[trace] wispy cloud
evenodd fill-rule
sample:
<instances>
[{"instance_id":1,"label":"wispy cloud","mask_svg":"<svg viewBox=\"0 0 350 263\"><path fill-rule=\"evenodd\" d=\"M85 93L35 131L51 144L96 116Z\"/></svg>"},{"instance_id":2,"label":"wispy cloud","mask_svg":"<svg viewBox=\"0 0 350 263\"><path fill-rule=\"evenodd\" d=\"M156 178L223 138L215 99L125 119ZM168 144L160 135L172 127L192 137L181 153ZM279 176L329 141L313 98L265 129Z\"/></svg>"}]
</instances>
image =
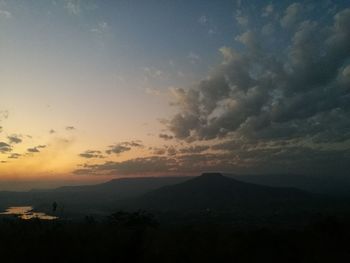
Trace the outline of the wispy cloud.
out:
<instances>
[{"instance_id":1,"label":"wispy cloud","mask_svg":"<svg viewBox=\"0 0 350 263\"><path fill-rule=\"evenodd\" d=\"M109 149L107 150L106 151L107 154L117 154L117 155L127 151L129 151L133 148L140 148L144 147L141 141L137 140L136 141L124 142L119 143L109 146Z\"/></svg>"},{"instance_id":2,"label":"wispy cloud","mask_svg":"<svg viewBox=\"0 0 350 263\"><path fill-rule=\"evenodd\" d=\"M208 19L206 15L203 15L199 17L198 22L198 23L202 25L206 25L208 23Z\"/></svg>"},{"instance_id":3,"label":"wispy cloud","mask_svg":"<svg viewBox=\"0 0 350 263\"><path fill-rule=\"evenodd\" d=\"M159 136L159 138L166 140L171 140L175 137L173 136L168 134L160 133Z\"/></svg>"},{"instance_id":4,"label":"wispy cloud","mask_svg":"<svg viewBox=\"0 0 350 263\"><path fill-rule=\"evenodd\" d=\"M104 156L103 156L101 151L93 150L88 150L78 155L80 156L80 157L89 159L94 158L104 158Z\"/></svg>"},{"instance_id":5,"label":"wispy cloud","mask_svg":"<svg viewBox=\"0 0 350 263\"><path fill-rule=\"evenodd\" d=\"M64 6L69 13L73 15L79 15L81 11L81 1L79 0L65 0L65 2Z\"/></svg>"},{"instance_id":6,"label":"wispy cloud","mask_svg":"<svg viewBox=\"0 0 350 263\"><path fill-rule=\"evenodd\" d=\"M9 19L13 17L11 12L4 10L0 10L0 18Z\"/></svg>"},{"instance_id":7,"label":"wispy cloud","mask_svg":"<svg viewBox=\"0 0 350 263\"><path fill-rule=\"evenodd\" d=\"M287 8L285 11L284 16L281 18L280 23L282 27L286 28L294 26L301 18L302 20L301 13L303 8L302 4L298 3L294 3L287 7Z\"/></svg>"},{"instance_id":8,"label":"wispy cloud","mask_svg":"<svg viewBox=\"0 0 350 263\"><path fill-rule=\"evenodd\" d=\"M4 142L0 142L0 153L7 153L12 151L12 147L8 144Z\"/></svg>"},{"instance_id":9,"label":"wispy cloud","mask_svg":"<svg viewBox=\"0 0 350 263\"><path fill-rule=\"evenodd\" d=\"M39 150L45 148L48 146L44 145L38 145L38 146L30 148L27 149L27 152L32 153L37 153L41 151Z\"/></svg>"},{"instance_id":10,"label":"wispy cloud","mask_svg":"<svg viewBox=\"0 0 350 263\"><path fill-rule=\"evenodd\" d=\"M99 21L101 22L98 22L96 26L91 29L91 32L98 34L102 34L107 32L109 27L107 22L103 21Z\"/></svg>"},{"instance_id":11,"label":"wispy cloud","mask_svg":"<svg viewBox=\"0 0 350 263\"><path fill-rule=\"evenodd\" d=\"M13 153L7 158L12 159L17 159L22 156L20 155L22 154L14 153Z\"/></svg>"},{"instance_id":12,"label":"wispy cloud","mask_svg":"<svg viewBox=\"0 0 350 263\"><path fill-rule=\"evenodd\" d=\"M8 139L11 144L18 144L22 142L22 139L17 135L10 135L12 136L8 136Z\"/></svg>"},{"instance_id":13,"label":"wispy cloud","mask_svg":"<svg viewBox=\"0 0 350 263\"><path fill-rule=\"evenodd\" d=\"M199 55L191 51L188 55L189 56L187 56L191 63L194 64L198 63L200 60L201 59Z\"/></svg>"}]
</instances>

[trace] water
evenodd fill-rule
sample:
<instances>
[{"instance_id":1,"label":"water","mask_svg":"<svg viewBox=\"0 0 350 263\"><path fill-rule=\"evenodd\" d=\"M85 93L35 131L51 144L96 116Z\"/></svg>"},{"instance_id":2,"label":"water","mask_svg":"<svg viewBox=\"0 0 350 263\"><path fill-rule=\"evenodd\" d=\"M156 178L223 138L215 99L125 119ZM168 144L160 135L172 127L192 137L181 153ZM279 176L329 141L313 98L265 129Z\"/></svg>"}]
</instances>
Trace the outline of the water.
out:
<instances>
[{"instance_id":1,"label":"water","mask_svg":"<svg viewBox=\"0 0 350 263\"><path fill-rule=\"evenodd\" d=\"M38 219L47 220L54 220L59 218L57 217L48 215L42 212L34 212L32 206L18 206L14 207L9 207L5 212L1 213L0 214L1 215L13 215L18 217L24 220L28 220L36 218Z\"/></svg>"}]
</instances>

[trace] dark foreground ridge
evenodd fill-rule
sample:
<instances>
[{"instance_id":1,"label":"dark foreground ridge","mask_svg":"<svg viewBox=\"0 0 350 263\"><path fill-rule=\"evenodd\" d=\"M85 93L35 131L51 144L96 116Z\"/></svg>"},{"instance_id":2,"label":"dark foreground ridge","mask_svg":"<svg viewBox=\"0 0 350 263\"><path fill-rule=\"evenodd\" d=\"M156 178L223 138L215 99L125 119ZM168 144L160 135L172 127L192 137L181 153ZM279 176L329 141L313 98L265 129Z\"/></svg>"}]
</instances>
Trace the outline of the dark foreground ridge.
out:
<instances>
[{"instance_id":1,"label":"dark foreground ridge","mask_svg":"<svg viewBox=\"0 0 350 263\"><path fill-rule=\"evenodd\" d=\"M85 221L77 222L63 221L45 222L37 220L23 221L12 219L0 220L0 244L1 262L153 262L173 263L178 262L241 262L298 263L349 262L350 225L348 219L339 219L335 217L324 217L320 216L304 227L296 229L269 228L258 226L248 228L223 224L193 224L159 225L150 214L141 212L129 213L119 211L102 221L96 221L91 217L86 217Z\"/></svg>"},{"instance_id":2,"label":"dark foreground ridge","mask_svg":"<svg viewBox=\"0 0 350 263\"><path fill-rule=\"evenodd\" d=\"M61 217L57 220L49 221L34 219L26 221L7 215L0 218L0 255L3 262L149 262L202 262L279 262L306 262L310 263L335 262L349 262L350 224L350 202L347 200L340 202L290 187L273 187L244 182L216 173L205 173L195 178L151 179L117 180L95 186L83 187L62 188L48 192L29 192L34 197L28 201L38 200L42 203L34 208L49 208L49 212ZM117 190L124 186L138 194L135 198L120 199ZM55 211L51 210L52 198L58 198ZM61 207L69 208L72 214L65 210L61 213ZM21 199L29 196L21 193ZM108 193L102 198L98 199L103 193ZM8 195L8 202L12 199L12 195Z\"/></svg>"}]
</instances>

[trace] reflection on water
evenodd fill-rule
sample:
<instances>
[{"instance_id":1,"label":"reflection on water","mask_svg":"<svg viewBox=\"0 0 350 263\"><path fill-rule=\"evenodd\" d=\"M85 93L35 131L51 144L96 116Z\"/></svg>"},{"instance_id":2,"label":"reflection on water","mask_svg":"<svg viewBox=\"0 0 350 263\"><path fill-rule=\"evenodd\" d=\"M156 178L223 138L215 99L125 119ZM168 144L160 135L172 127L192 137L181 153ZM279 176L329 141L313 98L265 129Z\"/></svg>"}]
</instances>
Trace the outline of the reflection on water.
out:
<instances>
[{"instance_id":1,"label":"reflection on water","mask_svg":"<svg viewBox=\"0 0 350 263\"><path fill-rule=\"evenodd\" d=\"M57 217L48 215L44 213L40 212L35 212L33 211L33 207L29 206L23 206L19 207L9 207L5 212L1 213L0 214L5 215L14 215L22 219L27 220L33 219L36 218L44 220L53 220L59 218Z\"/></svg>"}]
</instances>

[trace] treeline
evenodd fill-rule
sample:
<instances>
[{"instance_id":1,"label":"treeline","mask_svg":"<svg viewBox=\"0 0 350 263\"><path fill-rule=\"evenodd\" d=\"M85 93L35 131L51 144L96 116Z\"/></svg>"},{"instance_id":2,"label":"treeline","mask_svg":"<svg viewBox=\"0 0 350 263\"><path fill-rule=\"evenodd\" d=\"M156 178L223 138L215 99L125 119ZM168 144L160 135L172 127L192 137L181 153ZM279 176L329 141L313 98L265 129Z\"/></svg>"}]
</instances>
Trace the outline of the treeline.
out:
<instances>
[{"instance_id":1,"label":"treeline","mask_svg":"<svg viewBox=\"0 0 350 263\"><path fill-rule=\"evenodd\" d=\"M128 213L120 211L103 220L98 222L92 217L86 217L83 222L53 221L52 222L36 220L25 221L13 218L3 218L0 222L0 262L175 262L281 262L350 262L350 224L348 220L334 217L320 218L302 228L292 229L255 227L243 228L226 224L170 224L160 225L152 215L145 212Z\"/></svg>"}]
</instances>

